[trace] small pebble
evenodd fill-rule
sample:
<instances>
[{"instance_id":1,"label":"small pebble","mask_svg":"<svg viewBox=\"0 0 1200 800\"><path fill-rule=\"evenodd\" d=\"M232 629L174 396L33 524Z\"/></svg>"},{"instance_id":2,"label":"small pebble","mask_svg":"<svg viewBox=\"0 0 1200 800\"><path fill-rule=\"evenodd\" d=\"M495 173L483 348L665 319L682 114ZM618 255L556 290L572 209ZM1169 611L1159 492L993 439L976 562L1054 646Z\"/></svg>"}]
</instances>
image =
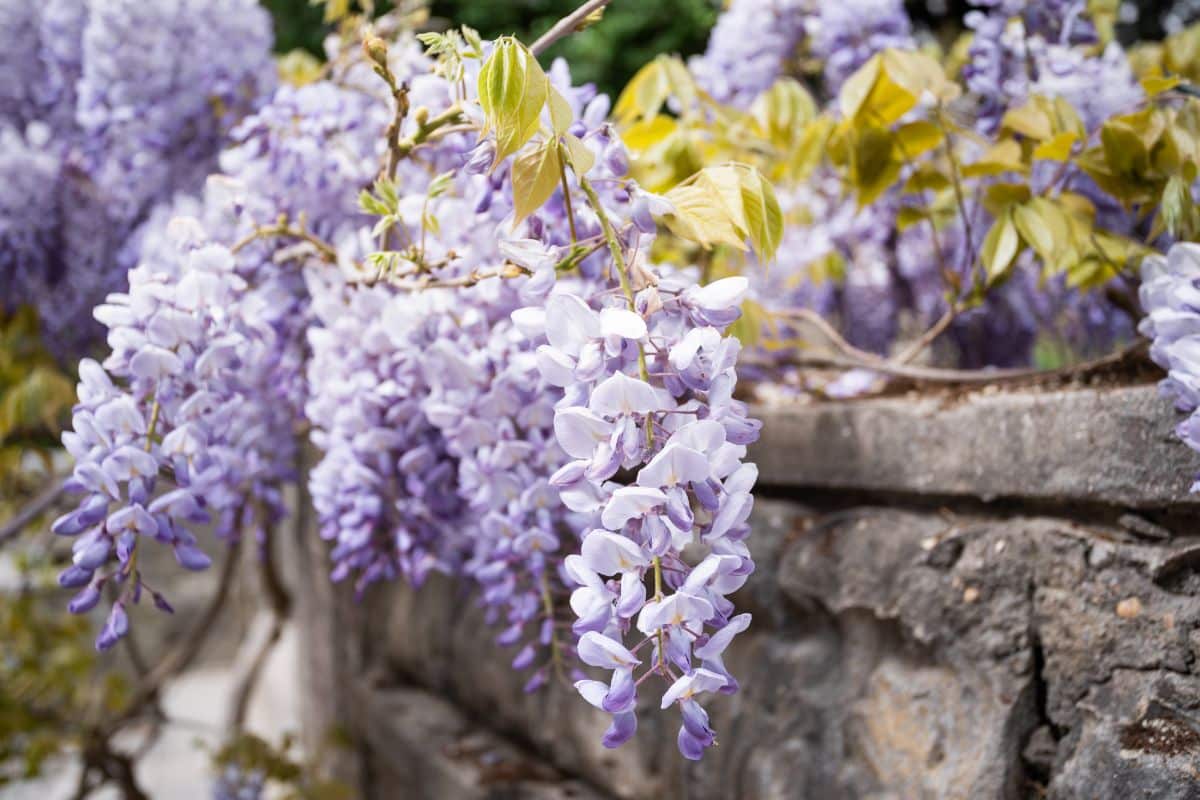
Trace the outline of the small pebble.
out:
<instances>
[{"instance_id":1,"label":"small pebble","mask_svg":"<svg viewBox=\"0 0 1200 800\"><path fill-rule=\"evenodd\" d=\"M1116 612L1119 617L1126 619L1130 619L1138 617L1142 610L1142 605L1140 601L1137 597L1129 597L1119 602L1116 607Z\"/></svg>"}]
</instances>

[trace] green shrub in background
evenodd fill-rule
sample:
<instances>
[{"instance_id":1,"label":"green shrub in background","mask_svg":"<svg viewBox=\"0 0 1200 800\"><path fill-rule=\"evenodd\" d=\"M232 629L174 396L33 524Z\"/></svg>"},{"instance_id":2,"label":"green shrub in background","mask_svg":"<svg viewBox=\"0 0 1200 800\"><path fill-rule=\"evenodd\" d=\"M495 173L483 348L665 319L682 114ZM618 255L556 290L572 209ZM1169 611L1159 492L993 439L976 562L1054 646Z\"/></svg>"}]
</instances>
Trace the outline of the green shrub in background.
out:
<instances>
[{"instance_id":1,"label":"green shrub in background","mask_svg":"<svg viewBox=\"0 0 1200 800\"><path fill-rule=\"evenodd\" d=\"M636 70L660 53L675 53L686 56L702 51L720 6L720 0L656 0L652 2L620 2L612 4L605 12L605 23L566 39L550 49L548 56L564 56L572 64L572 75L577 82L592 81L614 99ZM531 41L580 4L579 0L434 0L430 7L434 15L475 27L485 38L512 33L524 41Z\"/></svg>"},{"instance_id":2,"label":"green shrub in background","mask_svg":"<svg viewBox=\"0 0 1200 800\"><path fill-rule=\"evenodd\" d=\"M615 3L605 12L605 23L562 41L547 52L550 57L563 56L570 61L575 81L592 81L614 98L637 69L663 51L686 56L702 51L720 5L720 0L640 0ZM528 43L578 6L582 0L433 0L429 5L435 20L450 20L476 28L486 39L511 33ZM284 52L301 47L319 56L324 32L321 7L312 7L308 0L263 0L276 19L277 51Z\"/></svg>"}]
</instances>

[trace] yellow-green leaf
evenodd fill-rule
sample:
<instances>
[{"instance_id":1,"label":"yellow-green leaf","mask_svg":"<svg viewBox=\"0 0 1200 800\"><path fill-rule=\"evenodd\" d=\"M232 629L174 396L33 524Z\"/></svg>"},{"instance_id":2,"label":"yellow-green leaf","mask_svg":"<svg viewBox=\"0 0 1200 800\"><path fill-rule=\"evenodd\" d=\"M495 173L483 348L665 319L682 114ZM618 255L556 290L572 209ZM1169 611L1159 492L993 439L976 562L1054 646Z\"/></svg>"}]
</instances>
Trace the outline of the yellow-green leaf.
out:
<instances>
[{"instance_id":1,"label":"yellow-green leaf","mask_svg":"<svg viewBox=\"0 0 1200 800\"><path fill-rule=\"evenodd\" d=\"M1061 132L1042 142L1033 149L1033 158L1038 159L1065 161L1070 157L1074 144L1079 140L1079 136L1073 132Z\"/></svg>"},{"instance_id":2,"label":"yellow-green leaf","mask_svg":"<svg viewBox=\"0 0 1200 800\"><path fill-rule=\"evenodd\" d=\"M1036 203L1031 203L1013 207L1012 215L1013 222L1022 240L1027 244L1048 264L1052 263L1055 250L1055 237L1046 220L1041 213Z\"/></svg>"},{"instance_id":3,"label":"yellow-green leaf","mask_svg":"<svg viewBox=\"0 0 1200 800\"><path fill-rule=\"evenodd\" d=\"M671 189L665 195L673 205L673 211L664 216L663 220L671 231L682 238L695 242L707 249L719 244L725 244L741 249L746 249L741 233L734 225L724 205L706 188L693 183L685 183Z\"/></svg>"},{"instance_id":4,"label":"yellow-green leaf","mask_svg":"<svg viewBox=\"0 0 1200 800\"><path fill-rule=\"evenodd\" d=\"M900 161L893 158L894 146L894 134L887 129L870 126L863 126L854 130L849 152L851 181L856 190L859 206L864 206L872 202L898 179L902 165Z\"/></svg>"},{"instance_id":5,"label":"yellow-green leaf","mask_svg":"<svg viewBox=\"0 0 1200 800\"><path fill-rule=\"evenodd\" d=\"M1006 112L1003 116L1001 122L1002 130L1009 130L1039 142L1048 139L1054 134L1052 120L1042 107L1037 103L1035 98L1024 105Z\"/></svg>"},{"instance_id":6,"label":"yellow-green leaf","mask_svg":"<svg viewBox=\"0 0 1200 800\"><path fill-rule=\"evenodd\" d=\"M1030 200L1032 193L1027 183L994 183L987 187L984 194L984 206L987 211L995 216L1001 215L1012 205L1024 203Z\"/></svg>"},{"instance_id":7,"label":"yellow-green leaf","mask_svg":"<svg viewBox=\"0 0 1200 800\"><path fill-rule=\"evenodd\" d=\"M1010 172L1024 173L1028 170L1028 166L1023 159L1020 145L1012 139L1005 139L992 146L976 161L965 166L962 171L965 177L981 177L994 175Z\"/></svg>"},{"instance_id":8,"label":"yellow-green leaf","mask_svg":"<svg viewBox=\"0 0 1200 800\"><path fill-rule=\"evenodd\" d=\"M797 80L786 77L776 81L770 88L756 99L751 107L750 112L770 141L777 146L785 147L801 134L805 126L817 116L817 106L811 95Z\"/></svg>"},{"instance_id":9,"label":"yellow-green leaf","mask_svg":"<svg viewBox=\"0 0 1200 800\"><path fill-rule=\"evenodd\" d=\"M907 206L901 208L897 213L896 221L897 229L902 231L926 220L928 216L923 209Z\"/></svg>"},{"instance_id":10,"label":"yellow-green leaf","mask_svg":"<svg viewBox=\"0 0 1200 800\"><path fill-rule=\"evenodd\" d=\"M1175 88L1183 82L1179 76L1150 75L1141 80L1142 87L1148 97L1153 97Z\"/></svg>"},{"instance_id":11,"label":"yellow-green leaf","mask_svg":"<svg viewBox=\"0 0 1200 800\"><path fill-rule=\"evenodd\" d=\"M647 121L657 115L670 93L670 81L663 60L655 59L640 69L622 91L614 109L614 115L619 124L623 126L628 125L637 120Z\"/></svg>"},{"instance_id":12,"label":"yellow-green leaf","mask_svg":"<svg viewBox=\"0 0 1200 800\"><path fill-rule=\"evenodd\" d=\"M996 219L985 237L980 255L989 285L1005 277L1019 250L1020 238L1011 213L1006 213Z\"/></svg>"},{"instance_id":13,"label":"yellow-green leaf","mask_svg":"<svg viewBox=\"0 0 1200 800\"><path fill-rule=\"evenodd\" d=\"M853 119L859 114L875 86L881 72L881 56L877 54L869 59L844 82L839 93L838 101L843 117L847 119Z\"/></svg>"},{"instance_id":14,"label":"yellow-green leaf","mask_svg":"<svg viewBox=\"0 0 1200 800\"><path fill-rule=\"evenodd\" d=\"M944 138L944 132L941 127L931 122L923 120L919 120L900 126L895 133L895 139L896 147L900 155L907 160L911 160L939 146Z\"/></svg>"},{"instance_id":15,"label":"yellow-green leaf","mask_svg":"<svg viewBox=\"0 0 1200 800\"><path fill-rule=\"evenodd\" d=\"M535 58L524 45L511 37L504 37L496 41L496 47L481 69L478 82L480 101L485 116L486 130L495 131L497 143L496 162L517 151L538 131L540 114L547 101L549 85L546 76Z\"/></svg>"},{"instance_id":16,"label":"yellow-green leaf","mask_svg":"<svg viewBox=\"0 0 1200 800\"><path fill-rule=\"evenodd\" d=\"M741 197L746 230L752 246L762 261L767 262L772 260L782 238L783 230L783 215L772 186L758 171L748 167L741 183Z\"/></svg>"},{"instance_id":17,"label":"yellow-green leaf","mask_svg":"<svg viewBox=\"0 0 1200 800\"><path fill-rule=\"evenodd\" d=\"M669 228L678 235L709 248L720 243L746 250L745 240L749 238L754 249L763 261L771 260L782 238L783 224L782 213L770 184L755 168L742 164L729 164L705 168L666 193L665 197L674 205L674 212L663 218Z\"/></svg>"},{"instance_id":18,"label":"yellow-green leaf","mask_svg":"<svg viewBox=\"0 0 1200 800\"><path fill-rule=\"evenodd\" d=\"M575 119L570 106L564 97L555 88L549 87L548 103L553 131L557 136L565 133Z\"/></svg>"},{"instance_id":19,"label":"yellow-green leaf","mask_svg":"<svg viewBox=\"0 0 1200 800\"><path fill-rule=\"evenodd\" d=\"M562 140L567 150L569 162L575 174L581 176L587 174L595 164L595 157L592 151L579 139L571 134L565 134Z\"/></svg>"},{"instance_id":20,"label":"yellow-green leaf","mask_svg":"<svg viewBox=\"0 0 1200 800\"><path fill-rule=\"evenodd\" d=\"M887 126L897 121L915 106L919 99L927 92L943 101L952 100L959 92L958 87L947 79L941 66L932 57L918 51L887 49L875 55L844 83L839 96L839 104L845 118L856 123L863 122L879 126Z\"/></svg>"},{"instance_id":21,"label":"yellow-green leaf","mask_svg":"<svg viewBox=\"0 0 1200 800\"><path fill-rule=\"evenodd\" d=\"M558 153L558 141L549 139L536 149L521 154L514 160L512 168L512 178L514 209L514 225L518 224L546 202L560 183L560 173L561 165Z\"/></svg>"}]
</instances>

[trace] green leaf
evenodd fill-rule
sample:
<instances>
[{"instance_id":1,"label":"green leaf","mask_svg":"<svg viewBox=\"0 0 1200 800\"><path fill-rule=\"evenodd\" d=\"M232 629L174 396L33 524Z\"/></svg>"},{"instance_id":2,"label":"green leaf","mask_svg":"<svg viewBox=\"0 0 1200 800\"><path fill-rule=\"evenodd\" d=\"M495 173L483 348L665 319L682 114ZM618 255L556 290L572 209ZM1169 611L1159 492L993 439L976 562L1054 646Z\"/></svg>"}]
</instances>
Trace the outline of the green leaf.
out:
<instances>
[{"instance_id":1,"label":"green leaf","mask_svg":"<svg viewBox=\"0 0 1200 800\"><path fill-rule=\"evenodd\" d=\"M1185 229L1185 225L1192 215L1193 211L1193 202L1189 183L1178 175L1172 175L1165 184L1162 196L1160 210L1165 228L1172 236L1179 237Z\"/></svg>"},{"instance_id":2,"label":"green leaf","mask_svg":"<svg viewBox=\"0 0 1200 800\"><path fill-rule=\"evenodd\" d=\"M494 131L497 142L496 163L515 152L529 140L539 128L540 114L547 101L549 85L546 76L536 59L524 45L511 37L503 37L497 41L493 52L481 69L478 82L480 101L485 116L486 126L485 131Z\"/></svg>"},{"instance_id":3,"label":"green leaf","mask_svg":"<svg viewBox=\"0 0 1200 800\"><path fill-rule=\"evenodd\" d=\"M562 140L567 150L569 164L577 176L582 176L587 174L595 164L595 155L582 141L570 133L563 135Z\"/></svg>"},{"instance_id":4,"label":"green leaf","mask_svg":"<svg viewBox=\"0 0 1200 800\"><path fill-rule=\"evenodd\" d=\"M647 121L655 117L669 96L671 91L670 80L662 59L655 59L640 69L621 92L613 112L619 125L626 126L638 120Z\"/></svg>"},{"instance_id":5,"label":"green leaf","mask_svg":"<svg viewBox=\"0 0 1200 800\"><path fill-rule=\"evenodd\" d=\"M931 122L923 120L919 120L900 126L895 133L895 143L900 155L907 160L911 160L939 146L944 139L944 132L941 127Z\"/></svg>"},{"instance_id":6,"label":"green leaf","mask_svg":"<svg viewBox=\"0 0 1200 800\"><path fill-rule=\"evenodd\" d=\"M555 135L562 135L567 131L574 119L573 113L565 98L552 86L549 90L549 99L548 103L553 131Z\"/></svg>"},{"instance_id":7,"label":"green leaf","mask_svg":"<svg viewBox=\"0 0 1200 800\"><path fill-rule=\"evenodd\" d=\"M916 106L921 97L928 92L941 101L953 100L960 92L957 85L947 80L944 70L936 60L921 52L889 48L875 55L845 82L839 94L839 104L846 121L856 124L863 122L879 126L888 126L896 122Z\"/></svg>"},{"instance_id":8,"label":"green leaf","mask_svg":"<svg viewBox=\"0 0 1200 800\"><path fill-rule=\"evenodd\" d=\"M1022 240L1032 248L1046 264L1052 264L1056 250L1056 238L1048 220L1044 208L1037 203L1038 198L1027 204L1015 206L1012 211L1013 222Z\"/></svg>"},{"instance_id":9,"label":"green leaf","mask_svg":"<svg viewBox=\"0 0 1200 800\"><path fill-rule=\"evenodd\" d=\"M561 164L558 153L559 149L557 140L552 139L545 142L536 149L522 154L515 159L512 169L512 180L514 204L514 226L543 205L553 193L560 181Z\"/></svg>"},{"instance_id":10,"label":"green leaf","mask_svg":"<svg viewBox=\"0 0 1200 800\"><path fill-rule=\"evenodd\" d=\"M783 215L772 186L757 170L750 169L741 181L741 197L746 229L752 246L763 262L772 261L782 239L783 229Z\"/></svg>"},{"instance_id":11,"label":"green leaf","mask_svg":"<svg viewBox=\"0 0 1200 800\"><path fill-rule=\"evenodd\" d=\"M770 141L777 146L786 147L802 133L804 129L817 115L817 106L810 93L795 79L786 77L776 81L770 88L756 99L751 107L750 112Z\"/></svg>"},{"instance_id":12,"label":"green leaf","mask_svg":"<svg viewBox=\"0 0 1200 800\"><path fill-rule=\"evenodd\" d=\"M1007 273L1018 253L1020 244L1020 237L1011 213L1005 213L996 219L985 237L980 256L990 285L1003 278Z\"/></svg>"},{"instance_id":13,"label":"green leaf","mask_svg":"<svg viewBox=\"0 0 1200 800\"><path fill-rule=\"evenodd\" d=\"M782 237L783 225L782 213L770 183L754 168L743 164L730 164L705 168L666 193L665 197L673 204L675 210L663 218L668 227L678 235L709 248L720 243L745 250L747 237L761 260L768 261L772 259Z\"/></svg>"}]
</instances>

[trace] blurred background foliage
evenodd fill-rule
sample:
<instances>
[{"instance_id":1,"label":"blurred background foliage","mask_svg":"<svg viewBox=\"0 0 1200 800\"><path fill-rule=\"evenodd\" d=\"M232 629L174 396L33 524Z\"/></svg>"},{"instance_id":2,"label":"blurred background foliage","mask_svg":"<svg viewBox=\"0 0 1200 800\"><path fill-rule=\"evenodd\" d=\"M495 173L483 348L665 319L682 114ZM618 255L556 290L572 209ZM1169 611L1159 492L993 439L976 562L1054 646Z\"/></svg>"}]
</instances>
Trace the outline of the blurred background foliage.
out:
<instances>
[{"instance_id":1,"label":"blurred background foliage","mask_svg":"<svg viewBox=\"0 0 1200 800\"><path fill-rule=\"evenodd\" d=\"M640 0L614 3L605 14L605 23L559 43L548 52L549 57L563 56L570 61L575 79L593 82L614 97L639 67L661 52L689 55L702 51L721 4L719 0ZM478 30L487 39L510 33L529 43L580 4L582 0L432 0L429 7L436 27L466 24ZM263 0L276 18L277 51L286 52L299 47L320 56L323 31L321 8L311 6L308 0Z\"/></svg>"},{"instance_id":2,"label":"blurred background foliage","mask_svg":"<svg viewBox=\"0 0 1200 800\"><path fill-rule=\"evenodd\" d=\"M661 52L687 56L701 52L725 0L617 0L605 12L605 22L556 44L548 53L549 57L564 56L571 64L575 80L593 82L614 98L637 70ZM529 43L557 21L575 9L583 0L429 0L435 28L466 24L478 30L485 39L510 33ZM1200 11L1200 0L1141 0L1120 3L1118 37L1125 42L1159 39L1194 19ZM283 53L300 48L320 57L322 40L326 31L322 8L306 0L262 0L275 17L277 51ZM970 6L966 0L912 0L906 3L910 16L950 39ZM377 9L384 12L391 5L385 0L376 0Z\"/></svg>"}]
</instances>

